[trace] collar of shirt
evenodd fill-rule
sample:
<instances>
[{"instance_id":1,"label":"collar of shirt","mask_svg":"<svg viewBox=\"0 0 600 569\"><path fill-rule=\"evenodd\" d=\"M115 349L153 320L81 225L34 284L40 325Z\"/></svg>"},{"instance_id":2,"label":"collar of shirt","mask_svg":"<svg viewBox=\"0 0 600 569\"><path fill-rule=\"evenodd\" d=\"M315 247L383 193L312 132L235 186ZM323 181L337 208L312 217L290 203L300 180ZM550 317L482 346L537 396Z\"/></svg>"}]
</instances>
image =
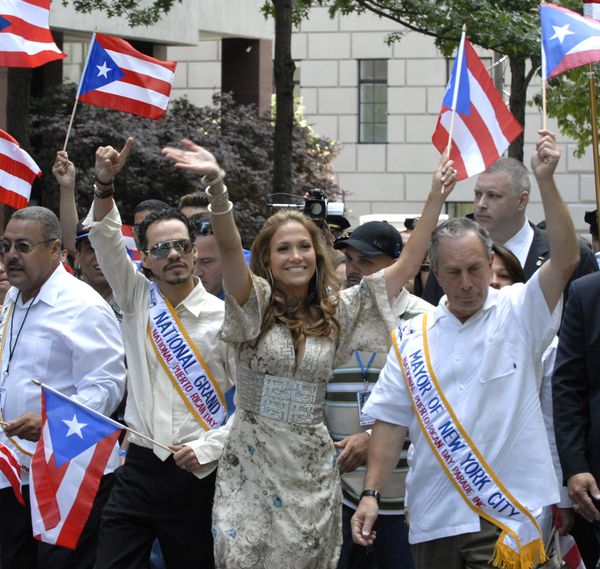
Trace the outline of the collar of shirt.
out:
<instances>
[{"instance_id":1,"label":"collar of shirt","mask_svg":"<svg viewBox=\"0 0 600 569\"><path fill-rule=\"evenodd\" d=\"M522 267L524 267L534 235L534 231L526 217L523 225L519 231L510 239L504 244L518 259Z\"/></svg>"},{"instance_id":2,"label":"collar of shirt","mask_svg":"<svg viewBox=\"0 0 600 569\"><path fill-rule=\"evenodd\" d=\"M431 320L430 326L433 326L440 321L444 319L449 319L449 321L454 321L459 326L467 325L479 319L481 315L488 311L496 305L498 300L499 291L493 288L489 287L487 296L481 309L470 317L468 320L463 323L450 311L447 305L447 296L445 295L441 298L438 305L430 316Z\"/></svg>"},{"instance_id":3,"label":"collar of shirt","mask_svg":"<svg viewBox=\"0 0 600 569\"><path fill-rule=\"evenodd\" d=\"M184 308L191 313L194 317L198 318L202 309L203 309L202 301L207 293L198 277L194 277L197 281L196 285L192 291L175 307L175 310L179 312L181 308Z\"/></svg>"},{"instance_id":4,"label":"collar of shirt","mask_svg":"<svg viewBox=\"0 0 600 569\"><path fill-rule=\"evenodd\" d=\"M37 296L34 301L34 303L41 301L45 302L48 306L55 306L61 290L61 278L63 274L67 272L65 268L60 263L49 277L43 284ZM19 289L13 286L8 291L5 303L14 302L19 298L20 305L27 304L22 302Z\"/></svg>"}]
</instances>

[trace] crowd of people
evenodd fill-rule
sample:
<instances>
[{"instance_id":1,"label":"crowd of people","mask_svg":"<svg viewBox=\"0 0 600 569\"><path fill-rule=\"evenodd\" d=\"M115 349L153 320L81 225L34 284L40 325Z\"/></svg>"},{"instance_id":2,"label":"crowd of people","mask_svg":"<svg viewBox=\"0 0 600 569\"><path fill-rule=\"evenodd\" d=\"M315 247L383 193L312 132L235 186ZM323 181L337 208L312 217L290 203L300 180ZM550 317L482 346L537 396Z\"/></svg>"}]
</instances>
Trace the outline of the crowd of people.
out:
<instances>
[{"instance_id":1,"label":"crowd of people","mask_svg":"<svg viewBox=\"0 0 600 569\"><path fill-rule=\"evenodd\" d=\"M528 168L514 159L501 158L477 178L473 217L437 221L457 181L453 162L444 156L437 165L421 216L405 233L384 221L367 222L331 243L321 224L296 210L279 210L265 222L248 251L243 249L222 169L210 151L186 140L161 152L176 167L196 175L202 191L182 197L176 209L157 199L144 200L134 209L133 226L142 261L136 264L126 251L114 185L135 144L130 137L121 149L100 146L96 153L94 198L86 218L78 221L75 194L76 167L61 150L52 170L60 189L60 215L35 205L13 213L0 240L1 347L0 440L19 456L26 507L18 502L7 480L0 479L0 568L5 569L176 569L197 567L227 569L475 569L493 567L531 569L544 562L552 525L575 536L589 569L599 560L600 455L598 451L600 386L595 373L600 344L597 261L592 250L577 237L567 209L553 180L560 153L552 132L542 130L530 164L543 200L545 231L532 224L525 215L531 187ZM42 421L39 388L29 380L38 379L104 415L116 417L133 430L122 439L109 460L90 515L75 550L37 541L32 534L27 473ZM65 254L75 258L77 277L65 269Z\"/></svg>"}]
</instances>

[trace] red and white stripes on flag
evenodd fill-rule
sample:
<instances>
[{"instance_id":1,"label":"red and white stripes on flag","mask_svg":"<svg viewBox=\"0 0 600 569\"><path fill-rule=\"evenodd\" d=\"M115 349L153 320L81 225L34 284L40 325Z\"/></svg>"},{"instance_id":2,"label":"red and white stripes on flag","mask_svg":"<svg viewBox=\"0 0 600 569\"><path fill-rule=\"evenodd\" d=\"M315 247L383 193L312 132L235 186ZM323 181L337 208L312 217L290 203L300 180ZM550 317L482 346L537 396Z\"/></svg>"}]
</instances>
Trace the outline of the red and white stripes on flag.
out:
<instances>
[{"instance_id":1,"label":"red and white stripes on flag","mask_svg":"<svg viewBox=\"0 0 600 569\"><path fill-rule=\"evenodd\" d=\"M20 464L18 459L14 452L5 445L0 442L0 471L6 478L11 485L17 499L22 505L25 505L21 489L21 473Z\"/></svg>"},{"instance_id":2,"label":"red and white stripes on flag","mask_svg":"<svg viewBox=\"0 0 600 569\"><path fill-rule=\"evenodd\" d=\"M41 176L42 172L29 154L20 148L18 142L6 132L0 130L0 201L16 209L24 208L28 205L31 192L31 187L36 177Z\"/></svg>"},{"instance_id":3,"label":"red and white stripes on flag","mask_svg":"<svg viewBox=\"0 0 600 569\"><path fill-rule=\"evenodd\" d=\"M586 569L586 567L582 560L580 552L574 538L569 534L559 537L560 547L564 563L568 569Z\"/></svg>"},{"instance_id":4,"label":"red and white stripes on flag","mask_svg":"<svg viewBox=\"0 0 600 569\"><path fill-rule=\"evenodd\" d=\"M50 0L0 0L0 67L25 67L30 68L37 67L54 60L65 58L66 56L56 45L49 28L49 16Z\"/></svg>"},{"instance_id":5,"label":"red and white stripes on flag","mask_svg":"<svg viewBox=\"0 0 600 569\"><path fill-rule=\"evenodd\" d=\"M442 154L447 150L452 114L448 90L458 82L458 105L454 120L450 158L454 161L454 167L457 171L457 180L462 180L482 172L500 157L507 149L510 144L523 131L522 127L513 116L502 99L487 71L469 42L465 39L461 78L466 73L463 79L449 82L437 125L432 138L433 143ZM452 75L456 74L457 61Z\"/></svg>"},{"instance_id":6,"label":"red and white stripes on flag","mask_svg":"<svg viewBox=\"0 0 600 569\"><path fill-rule=\"evenodd\" d=\"M592 18L600 20L600 0L584 0L583 5L583 15L586 17Z\"/></svg>"},{"instance_id":7,"label":"red and white stripes on flag","mask_svg":"<svg viewBox=\"0 0 600 569\"><path fill-rule=\"evenodd\" d=\"M78 91L78 99L89 104L135 114L154 119L160 119L164 114L168 104L177 63L170 61L162 61L139 52L123 39L117 37L94 33L90 46L87 60Z\"/></svg>"}]
</instances>

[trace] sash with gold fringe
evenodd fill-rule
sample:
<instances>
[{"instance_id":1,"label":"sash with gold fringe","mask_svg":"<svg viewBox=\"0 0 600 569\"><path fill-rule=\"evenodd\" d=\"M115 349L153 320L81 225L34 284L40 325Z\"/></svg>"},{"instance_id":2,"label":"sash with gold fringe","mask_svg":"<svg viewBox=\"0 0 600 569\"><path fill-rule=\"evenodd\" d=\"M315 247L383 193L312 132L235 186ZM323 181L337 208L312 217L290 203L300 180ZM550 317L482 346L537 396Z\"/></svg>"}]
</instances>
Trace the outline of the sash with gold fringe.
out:
<instances>
[{"instance_id":1,"label":"sash with gold fringe","mask_svg":"<svg viewBox=\"0 0 600 569\"><path fill-rule=\"evenodd\" d=\"M163 368L178 393L194 417L206 431L224 425L228 417L228 406L219 386L198 348L190 338L170 302L161 295L156 284L153 283L150 291L148 333L156 354Z\"/></svg>"},{"instance_id":2,"label":"sash with gold fringe","mask_svg":"<svg viewBox=\"0 0 600 569\"><path fill-rule=\"evenodd\" d=\"M393 344L412 403L413 409L423 434L443 470L469 507L479 515L500 528L502 532L496 544L492 564L503 569L531 569L547 560L540 528L532 514L511 495L482 455L461 424L445 397L431 364L427 334L427 313L422 318L422 338L416 334L407 339L401 355L395 331L392 335Z\"/></svg>"}]
</instances>

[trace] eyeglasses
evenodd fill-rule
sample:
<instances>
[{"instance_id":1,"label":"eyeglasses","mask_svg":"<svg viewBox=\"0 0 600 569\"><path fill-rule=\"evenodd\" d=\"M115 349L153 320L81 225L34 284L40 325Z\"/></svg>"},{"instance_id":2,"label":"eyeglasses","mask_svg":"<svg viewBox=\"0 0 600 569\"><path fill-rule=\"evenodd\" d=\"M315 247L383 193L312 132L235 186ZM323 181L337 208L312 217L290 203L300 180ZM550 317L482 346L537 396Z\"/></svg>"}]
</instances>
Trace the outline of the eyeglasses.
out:
<instances>
[{"instance_id":1,"label":"eyeglasses","mask_svg":"<svg viewBox=\"0 0 600 569\"><path fill-rule=\"evenodd\" d=\"M0 254L4 254L9 253L13 246L14 246L16 252L23 254L27 254L31 252L35 246L42 244L55 241L55 239L49 239L42 241L34 243L30 243L26 241L18 241L14 242L14 243L7 239L2 239L4 240L0 240Z\"/></svg>"},{"instance_id":2,"label":"eyeglasses","mask_svg":"<svg viewBox=\"0 0 600 569\"><path fill-rule=\"evenodd\" d=\"M157 243L145 252L157 259L165 259L169 254L172 249L181 254L188 254L192 251L193 245L189 239L177 239L179 240L166 241Z\"/></svg>"}]
</instances>

